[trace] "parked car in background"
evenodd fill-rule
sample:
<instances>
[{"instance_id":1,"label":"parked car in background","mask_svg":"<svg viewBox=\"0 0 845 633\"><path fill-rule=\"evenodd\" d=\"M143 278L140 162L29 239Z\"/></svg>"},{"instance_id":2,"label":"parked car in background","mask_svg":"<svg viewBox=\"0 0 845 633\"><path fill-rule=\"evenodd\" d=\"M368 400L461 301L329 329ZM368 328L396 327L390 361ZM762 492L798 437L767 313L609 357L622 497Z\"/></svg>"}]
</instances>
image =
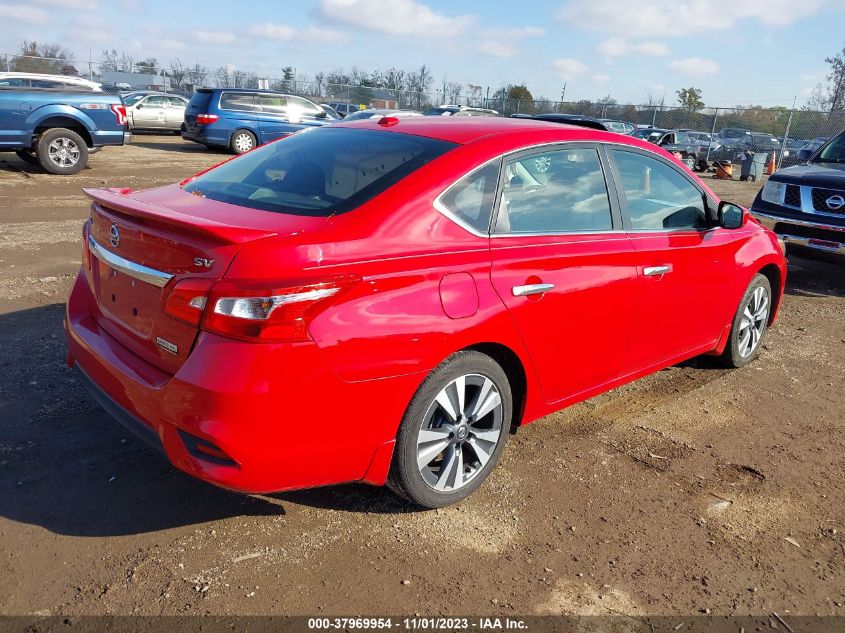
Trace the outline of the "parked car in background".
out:
<instances>
[{"instance_id":1,"label":"parked car in background","mask_svg":"<svg viewBox=\"0 0 845 633\"><path fill-rule=\"evenodd\" d=\"M349 114L343 119L345 122L357 120L370 119L380 119L387 116L391 117L402 118L407 117L422 116L422 113L416 111L410 110L378 109L367 109Z\"/></svg>"},{"instance_id":2,"label":"parked car in background","mask_svg":"<svg viewBox=\"0 0 845 633\"><path fill-rule=\"evenodd\" d=\"M806 162L808 156L812 155L826 143L830 140L829 137L819 137L809 141L797 141L793 144L789 145L789 154L783 158L780 164L781 168L799 164Z\"/></svg>"},{"instance_id":3,"label":"parked car in background","mask_svg":"<svg viewBox=\"0 0 845 633\"><path fill-rule=\"evenodd\" d=\"M647 128L633 131L633 136L654 144L673 154L691 170L706 171L709 167L707 156L707 143L700 140L687 132L679 130L671 130L652 128Z\"/></svg>"},{"instance_id":4,"label":"parked car in background","mask_svg":"<svg viewBox=\"0 0 845 633\"><path fill-rule=\"evenodd\" d=\"M124 99L127 109L127 119L131 130L161 131L167 131L179 133L184 122L188 100L181 96L161 93L154 93L150 94L140 94Z\"/></svg>"},{"instance_id":5,"label":"parked car in background","mask_svg":"<svg viewBox=\"0 0 845 633\"><path fill-rule=\"evenodd\" d=\"M692 130L683 130L679 130L684 132L692 139L714 150L721 146L720 142L714 138L714 135L708 132L704 132Z\"/></svg>"},{"instance_id":6,"label":"parked car in background","mask_svg":"<svg viewBox=\"0 0 845 633\"><path fill-rule=\"evenodd\" d=\"M652 139L658 139L669 130L663 128L645 127L639 127L631 133L633 137L652 142Z\"/></svg>"},{"instance_id":7,"label":"parked car in background","mask_svg":"<svg viewBox=\"0 0 845 633\"><path fill-rule=\"evenodd\" d=\"M559 113L545 113L547 114L527 115L511 115L514 117L550 122L578 126L603 131L609 131L605 124L596 118L583 115Z\"/></svg>"},{"instance_id":8,"label":"parked car in background","mask_svg":"<svg viewBox=\"0 0 845 633\"><path fill-rule=\"evenodd\" d=\"M147 190L87 189L94 203L83 229L83 261L66 307L68 362L104 408L190 475L231 490L260 493L354 481L385 485L417 505L432 508L459 502L482 484L499 460L509 435L521 426L561 408L701 354L713 354L733 368L753 362L777 313L787 271L777 237L750 219L741 206L719 201L709 188L662 149L622 135L543 122L493 117L408 117L386 127L375 120L336 123L259 148L177 184ZM537 454L538 469L558 456Z\"/></svg>"},{"instance_id":9,"label":"parked car in background","mask_svg":"<svg viewBox=\"0 0 845 633\"><path fill-rule=\"evenodd\" d=\"M799 158L807 162L780 170L770 177L753 202L751 211L755 218L780 236L787 245L845 256L845 131L814 151L810 149L803 149L798 152Z\"/></svg>"},{"instance_id":10,"label":"parked car in background","mask_svg":"<svg viewBox=\"0 0 845 633\"><path fill-rule=\"evenodd\" d=\"M356 103L338 102L328 102L321 105L326 105L332 108L342 118L351 113L359 111L361 109L360 104Z\"/></svg>"},{"instance_id":11,"label":"parked car in background","mask_svg":"<svg viewBox=\"0 0 845 633\"><path fill-rule=\"evenodd\" d=\"M629 135L633 133L636 128L634 124L629 122L611 119L603 119L598 119L604 124L608 131Z\"/></svg>"},{"instance_id":12,"label":"parked car in background","mask_svg":"<svg viewBox=\"0 0 845 633\"><path fill-rule=\"evenodd\" d=\"M335 120L339 120L343 118L343 116L339 114L337 110L330 105L326 103L321 103L320 106L327 114L327 118Z\"/></svg>"},{"instance_id":13,"label":"parked car in background","mask_svg":"<svg viewBox=\"0 0 845 633\"><path fill-rule=\"evenodd\" d=\"M299 96L269 91L221 88L201 88L196 91L190 100L186 111L182 138L209 146L225 148L237 154L245 153L264 143L284 137L304 128L322 126L329 121L326 111L314 102Z\"/></svg>"},{"instance_id":14,"label":"parked car in background","mask_svg":"<svg viewBox=\"0 0 845 633\"><path fill-rule=\"evenodd\" d=\"M500 116L499 112L492 109L459 105L442 105L427 110L423 114L427 116L471 116L494 117Z\"/></svg>"},{"instance_id":15,"label":"parked car in background","mask_svg":"<svg viewBox=\"0 0 845 633\"><path fill-rule=\"evenodd\" d=\"M781 142L772 135L763 133L749 132L743 136L731 139L728 143L710 151L711 160L739 162L749 153L757 153L770 155L774 152L779 154L783 152L784 158L788 158L790 154L789 150L783 150Z\"/></svg>"},{"instance_id":16,"label":"parked car in background","mask_svg":"<svg viewBox=\"0 0 845 633\"><path fill-rule=\"evenodd\" d=\"M18 88L22 89L33 88L64 90L72 90L102 92L101 84L78 77L73 76L15 72L0 72L0 88Z\"/></svg>"},{"instance_id":17,"label":"parked car in background","mask_svg":"<svg viewBox=\"0 0 845 633\"><path fill-rule=\"evenodd\" d=\"M718 139L717 140L723 145L733 145L739 142L739 140L752 133L751 131L743 128L726 127L721 129L717 135Z\"/></svg>"},{"instance_id":18,"label":"parked car in background","mask_svg":"<svg viewBox=\"0 0 845 633\"><path fill-rule=\"evenodd\" d=\"M75 174L86 166L90 154L105 146L120 145L132 139L126 128L126 109L119 96L106 93L91 91L61 91L49 89L34 89L0 88L0 151L15 151L24 162L39 165L48 172L61 175Z\"/></svg>"}]
</instances>

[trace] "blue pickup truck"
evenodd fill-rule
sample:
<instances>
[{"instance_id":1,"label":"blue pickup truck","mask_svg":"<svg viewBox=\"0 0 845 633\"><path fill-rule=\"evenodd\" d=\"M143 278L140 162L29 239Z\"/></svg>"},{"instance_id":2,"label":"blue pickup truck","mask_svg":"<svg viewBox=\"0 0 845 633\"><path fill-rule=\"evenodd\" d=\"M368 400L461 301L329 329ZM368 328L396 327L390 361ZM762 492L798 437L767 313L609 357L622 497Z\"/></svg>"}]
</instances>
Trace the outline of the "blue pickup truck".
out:
<instances>
[{"instance_id":1,"label":"blue pickup truck","mask_svg":"<svg viewBox=\"0 0 845 633\"><path fill-rule=\"evenodd\" d=\"M75 174L86 166L89 154L109 145L122 145L132 139L126 127L126 110L120 96L97 92L70 92L65 90L0 88L0 151L14 151L23 161L41 166L50 173L64 175Z\"/></svg>"}]
</instances>

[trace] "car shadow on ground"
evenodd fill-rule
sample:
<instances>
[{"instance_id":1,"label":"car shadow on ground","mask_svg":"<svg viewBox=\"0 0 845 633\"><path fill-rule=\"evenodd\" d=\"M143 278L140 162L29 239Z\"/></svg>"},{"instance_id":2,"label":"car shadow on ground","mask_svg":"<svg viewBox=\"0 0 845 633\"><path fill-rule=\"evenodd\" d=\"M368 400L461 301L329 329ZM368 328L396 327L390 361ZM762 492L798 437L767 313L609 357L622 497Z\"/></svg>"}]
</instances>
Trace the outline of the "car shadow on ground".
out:
<instances>
[{"instance_id":1,"label":"car shadow on ground","mask_svg":"<svg viewBox=\"0 0 845 633\"><path fill-rule=\"evenodd\" d=\"M400 513L418 510L382 488L353 484L262 496L230 493L182 474L116 423L90 399L73 372L65 366L66 351L62 326L64 305L56 304L0 315L0 410L0 516L41 527L55 533L79 536L112 536L151 532L240 516L281 515L287 503L348 512ZM841 264L793 258L786 292L792 296L845 295ZM699 369L721 369L714 358L702 357L685 362L683 366Z\"/></svg>"}]
</instances>

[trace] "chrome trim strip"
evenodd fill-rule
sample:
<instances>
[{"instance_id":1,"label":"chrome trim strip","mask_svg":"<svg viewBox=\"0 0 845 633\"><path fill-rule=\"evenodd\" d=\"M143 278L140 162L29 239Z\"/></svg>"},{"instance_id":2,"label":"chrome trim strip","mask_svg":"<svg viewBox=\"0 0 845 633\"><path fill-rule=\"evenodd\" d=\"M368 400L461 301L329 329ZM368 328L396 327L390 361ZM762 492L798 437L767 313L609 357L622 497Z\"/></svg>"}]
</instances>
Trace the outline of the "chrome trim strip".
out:
<instances>
[{"instance_id":1,"label":"chrome trim strip","mask_svg":"<svg viewBox=\"0 0 845 633\"><path fill-rule=\"evenodd\" d=\"M786 234L781 234L780 236L785 244L794 244L821 251L843 255L845 255L845 244L839 243L839 247L833 246L826 246L822 244L811 243L812 240L821 241L827 241L825 240L819 240L816 238L809 238L794 236ZM830 242L834 240L826 240Z\"/></svg>"},{"instance_id":2,"label":"chrome trim strip","mask_svg":"<svg viewBox=\"0 0 845 633\"><path fill-rule=\"evenodd\" d=\"M815 221L808 221L795 218L776 216L756 211L752 209L751 215L764 223L768 228L772 228L775 223L790 224L840 232L845 232L845 226L830 225Z\"/></svg>"},{"instance_id":3,"label":"chrome trim strip","mask_svg":"<svg viewBox=\"0 0 845 633\"><path fill-rule=\"evenodd\" d=\"M160 288L165 286L173 277L173 275L144 266L124 258L105 249L89 235L88 240L89 249L94 256L114 269L119 271L141 281L145 282Z\"/></svg>"}]
</instances>

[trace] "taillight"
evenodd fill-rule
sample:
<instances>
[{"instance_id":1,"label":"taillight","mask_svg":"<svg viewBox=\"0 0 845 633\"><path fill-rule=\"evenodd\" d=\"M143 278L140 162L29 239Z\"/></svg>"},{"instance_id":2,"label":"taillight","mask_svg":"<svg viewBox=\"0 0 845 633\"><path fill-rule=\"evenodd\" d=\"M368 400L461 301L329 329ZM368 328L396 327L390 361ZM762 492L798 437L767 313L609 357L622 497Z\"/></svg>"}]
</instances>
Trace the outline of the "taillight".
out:
<instances>
[{"instance_id":1,"label":"taillight","mask_svg":"<svg viewBox=\"0 0 845 633\"><path fill-rule=\"evenodd\" d=\"M122 104L112 104L111 109L115 115L117 119L119 125L125 125L127 119L126 106Z\"/></svg>"},{"instance_id":2,"label":"taillight","mask_svg":"<svg viewBox=\"0 0 845 633\"><path fill-rule=\"evenodd\" d=\"M215 122L219 119L219 116L215 114L202 113L196 115L195 119L196 125L206 125L211 124Z\"/></svg>"},{"instance_id":3,"label":"taillight","mask_svg":"<svg viewBox=\"0 0 845 633\"><path fill-rule=\"evenodd\" d=\"M83 224L82 236L83 240L82 262L86 270L91 270L92 266L91 256L92 257L88 241L89 240L91 220L90 219Z\"/></svg>"},{"instance_id":4,"label":"taillight","mask_svg":"<svg viewBox=\"0 0 845 633\"><path fill-rule=\"evenodd\" d=\"M213 284L213 280L193 279L186 279L178 283L170 292L165 302L164 309L165 313L176 319L195 326L200 324L207 301L208 294Z\"/></svg>"},{"instance_id":5,"label":"taillight","mask_svg":"<svg viewBox=\"0 0 845 633\"><path fill-rule=\"evenodd\" d=\"M310 321L334 300L338 294L361 281L354 277L343 277L329 280L278 287L259 281L225 280L219 282L212 288L202 325L203 329L220 335L241 340L263 342L290 342L307 340Z\"/></svg>"}]
</instances>

